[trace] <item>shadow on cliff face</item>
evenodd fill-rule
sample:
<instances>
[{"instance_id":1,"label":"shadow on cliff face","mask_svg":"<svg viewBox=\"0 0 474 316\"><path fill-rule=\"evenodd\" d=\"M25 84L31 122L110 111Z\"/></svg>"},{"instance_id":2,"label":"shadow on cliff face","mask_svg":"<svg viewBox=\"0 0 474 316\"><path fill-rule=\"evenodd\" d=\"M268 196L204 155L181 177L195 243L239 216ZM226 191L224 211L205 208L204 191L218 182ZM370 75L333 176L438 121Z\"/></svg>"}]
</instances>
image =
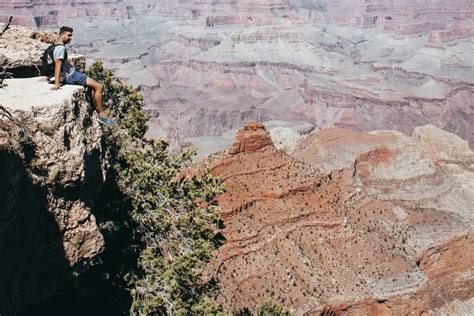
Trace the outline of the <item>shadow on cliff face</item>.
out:
<instances>
[{"instance_id":1,"label":"shadow on cliff face","mask_svg":"<svg viewBox=\"0 0 474 316\"><path fill-rule=\"evenodd\" d=\"M77 275L66 259L61 233L56 222L47 207L48 189L32 179L27 166L28 160L12 150L0 150L0 253L3 257L0 261L0 315L121 315L129 314L131 300L123 278L124 274L136 267L138 248L133 246L133 237L130 232L129 206L117 188L112 175L106 183L98 187L96 178L85 181L99 192L96 200L85 201L90 205L106 242L106 249L100 258L102 262ZM100 163L98 155L93 160L90 156L90 165L86 173L94 174ZM78 194L65 190L62 195L71 196Z\"/></svg>"},{"instance_id":2,"label":"shadow on cliff face","mask_svg":"<svg viewBox=\"0 0 474 316\"><path fill-rule=\"evenodd\" d=\"M133 237L131 233L130 222L127 202L116 187L114 177L109 177L109 181L103 186L97 200L92 202L94 204L93 213L96 217L97 222L105 239L106 248L100 259L100 263L91 267L78 276L74 276L71 268L67 267L63 259L64 254L58 254L57 259L63 261L64 265L62 275L51 282L56 287L50 288L48 283L41 281L40 286L42 291L50 291L51 295L35 303L26 304L17 315L125 315L129 315L131 303L130 294L127 289L127 285L123 278L126 273L137 268L138 248L133 246ZM50 265L50 272L56 274L55 268ZM62 244L58 244L61 249Z\"/></svg>"},{"instance_id":3,"label":"shadow on cliff face","mask_svg":"<svg viewBox=\"0 0 474 316\"><path fill-rule=\"evenodd\" d=\"M32 181L27 172L22 158L15 153L7 150L0 150L0 252L2 256L0 263L0 314L7 315L13 315L18 313L21 307L42 300L47 299L58 286L71 277L65 255L61 235L55 221L48 211L46 205L46 190Z\"/></svg>"}]
</instances>

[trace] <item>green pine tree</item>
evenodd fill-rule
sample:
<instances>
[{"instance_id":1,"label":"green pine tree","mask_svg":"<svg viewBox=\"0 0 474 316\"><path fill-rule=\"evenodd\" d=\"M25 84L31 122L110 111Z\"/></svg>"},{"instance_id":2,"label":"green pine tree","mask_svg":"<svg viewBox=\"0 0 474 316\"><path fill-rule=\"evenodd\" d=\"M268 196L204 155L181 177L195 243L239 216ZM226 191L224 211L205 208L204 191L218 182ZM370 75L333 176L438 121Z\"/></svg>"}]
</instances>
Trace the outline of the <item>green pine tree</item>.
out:
<instances>
[{"instance_id":1,"label":"green pine tree","mask_svg":"<svg viewBox=\"0 0 474 316\"><path fill-rule=\"evenodd\" d=\"M212 252L220 246L219 219L218 209L214 197L223 192L223 183L206 172L200 177L185 177L178 174L190 162L195 151L187 150L173 153L168 150L168 145L164 140L144 138L147 128L146 123L149 118L143 111L143 98L137 91L113 77L113 73L105 69L102 63L94 63L86 74L105 85L104 103L111 116L119 122L116 126L105 130L110 159L113 165L113 177L119 190L129 209L120 206L115 209L116 212L129 212L131 223L124 224L131 237L129 248L138 249L138 264L125 266L117 270L117 275L123 279L132 296L131 315L164 315L219 314L223 312L214 302L216 287L213 278L204 278L202 272L212 258ZM113 233L118 229L109 229Z\"/></svg>"}]
</instances>

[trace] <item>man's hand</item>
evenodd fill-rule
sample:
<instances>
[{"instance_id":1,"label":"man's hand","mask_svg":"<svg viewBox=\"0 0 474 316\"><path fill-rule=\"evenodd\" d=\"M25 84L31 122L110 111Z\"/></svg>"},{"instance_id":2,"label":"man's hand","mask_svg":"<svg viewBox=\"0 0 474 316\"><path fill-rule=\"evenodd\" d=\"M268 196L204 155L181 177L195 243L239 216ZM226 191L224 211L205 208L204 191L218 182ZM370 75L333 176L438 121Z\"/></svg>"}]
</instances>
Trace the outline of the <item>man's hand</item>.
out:
<instances>
[{"instance_id":1,"label":"man's hand","mask_svg":"<svg viewBox=\"0 0 474 316\"><path fill-rule=\"evenodd\" d=\"M60 90L61 88L61 86L60 85L56 85L56 84L50 89L53 90Z\"/></svg>"}]
</instances>

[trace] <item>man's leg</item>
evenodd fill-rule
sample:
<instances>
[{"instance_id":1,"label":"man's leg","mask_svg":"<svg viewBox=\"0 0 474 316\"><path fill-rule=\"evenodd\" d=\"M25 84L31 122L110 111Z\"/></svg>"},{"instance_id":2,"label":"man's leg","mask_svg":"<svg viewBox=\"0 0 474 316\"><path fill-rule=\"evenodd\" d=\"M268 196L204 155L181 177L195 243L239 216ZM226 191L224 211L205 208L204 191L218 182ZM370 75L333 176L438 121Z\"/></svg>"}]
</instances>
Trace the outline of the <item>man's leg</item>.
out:
<instances>
[{"instance_id":1,"label":"man's leg","mask_svg":"<svg viewBox=\"0 0 474 316\"><path fill-rule=\"evenodd\" d=\"M102 103L102 98L103 86L99 83L95 81L95 80L88 77L87 76L86 85L86 86L92 89L92 90L91 94L94 105L100 117L104 117L105 116L103 112Z\"/></svg>"},{"instance_id":2,"label":"man's leg","mask_svg":"<svg viewBox=\"0 0 474 316\"><path fill-rule=\"evenodd\" d=\"M91 78L87 77L84 73L75 71L66 77L65 81L67 84L78 85L91 88L92 101L97 112L99 116L98 121L108 126L112 126L116 124L113 120L108 119L103 112L102 103L102 98L103 86Z\"/></svg>"}]
</instances>

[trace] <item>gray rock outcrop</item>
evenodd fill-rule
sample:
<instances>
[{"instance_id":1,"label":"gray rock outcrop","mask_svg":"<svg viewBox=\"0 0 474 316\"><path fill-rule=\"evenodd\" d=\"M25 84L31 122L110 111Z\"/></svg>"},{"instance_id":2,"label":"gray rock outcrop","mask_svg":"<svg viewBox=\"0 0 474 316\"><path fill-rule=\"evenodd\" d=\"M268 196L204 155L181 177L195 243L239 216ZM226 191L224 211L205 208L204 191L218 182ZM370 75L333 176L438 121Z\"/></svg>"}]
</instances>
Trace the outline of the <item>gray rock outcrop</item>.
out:
<instances>
[{"instance_id":1,"label":"gray rock outcrop","mask_svg":"<svg viewBox=\"0 0 474 316\"><path fill-rule=\"evenodd\" d=\"M94 111L87 101L82 86L64 86L60 91L53 91L43 77L24 79L10 79L7 86L0 90L0 202L0 252L3 258L0 264L0 312L13 315L19 306L43 300L52 294L47 289L53 291L60 286L58 280L61 274L79 275L90 266L100 261L100 255L104 249L104 240L92 211L94 204L105 181L108 165L107 155L103 145L103 135L98 123L93 117Z\"/></svg>"}]
</instances>

